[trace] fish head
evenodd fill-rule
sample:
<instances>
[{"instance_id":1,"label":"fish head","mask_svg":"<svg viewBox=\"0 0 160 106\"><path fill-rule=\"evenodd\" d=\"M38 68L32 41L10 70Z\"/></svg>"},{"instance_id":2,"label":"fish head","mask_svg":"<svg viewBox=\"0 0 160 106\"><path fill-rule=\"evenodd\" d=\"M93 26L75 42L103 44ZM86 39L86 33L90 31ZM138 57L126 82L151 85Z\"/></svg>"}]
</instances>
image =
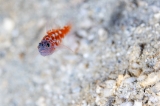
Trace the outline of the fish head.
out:
<instances>
[{"instance_id":1,"label":"fish head","mask_svg":"<svg viewBox=\"0 0 160 106\"><path fill-rule=\"evenodd\" d=\"M54 51L56 49L52 46L51 42L46 40L43 40L39 43L38 48L38 49L40 53L42 56L46 56L51 55Z\"/></svg>"}]
</instances>

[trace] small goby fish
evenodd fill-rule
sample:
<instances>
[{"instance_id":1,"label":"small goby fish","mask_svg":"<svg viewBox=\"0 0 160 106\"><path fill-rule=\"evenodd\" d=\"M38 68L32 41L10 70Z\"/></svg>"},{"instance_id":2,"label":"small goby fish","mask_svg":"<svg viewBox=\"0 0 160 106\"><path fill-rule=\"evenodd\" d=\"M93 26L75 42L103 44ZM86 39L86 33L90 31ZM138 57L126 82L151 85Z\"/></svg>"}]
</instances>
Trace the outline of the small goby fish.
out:
<instances>
[{"instance_id":1,"label":"small goby fish","mask_svg":"<svg viewBox=\"0 0 160 106\"><path fill-rule=\"evenodd\" d=\"M63 28L56 29L52 29L48 31L47 32L47 33L43 38L40 43L39 42L38 49L39 51L42 56L46 56L50 55L61 45L62 41L62 40L70 30L71 29L71 25L66 25L68 26L64 26Z\"/></svg>"}]
</instances>

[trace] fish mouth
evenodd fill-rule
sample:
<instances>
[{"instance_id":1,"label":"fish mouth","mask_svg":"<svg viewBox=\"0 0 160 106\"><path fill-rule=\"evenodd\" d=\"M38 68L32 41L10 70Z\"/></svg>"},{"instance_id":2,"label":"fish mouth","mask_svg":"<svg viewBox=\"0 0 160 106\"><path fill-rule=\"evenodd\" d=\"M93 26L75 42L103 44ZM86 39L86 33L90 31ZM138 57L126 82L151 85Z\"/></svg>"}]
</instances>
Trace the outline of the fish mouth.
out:
<instances>
[{"instance_id":1,"label":"fish mouth","mask_svg":"<svg viewBox=\"0 0 160 106\"><path fill-rule=\"evenodd\" d=\"M40 53L45 53L47 51L44 49L39 50Z\"/></svg>"},{"instance_id":2,"label":"fish mouth","mask_svg":"<svg viewBox=\"0 0 160 106\"><path fill-rule=\"evenodd\" d=\"M46 52L46 49L39 49L39 52L42 53Z\"/></svg>"},{"instance_id":3,"label":"fish mouth","mask_svg":"<svg viewBox=\"0 0 160 106\"><path fill-rule=\"evenodd\" d=\"M46 56L49 55L49 52L46 51L46 49L39 49L39 51L42 56Z\"/></svg>"}]
</instances>

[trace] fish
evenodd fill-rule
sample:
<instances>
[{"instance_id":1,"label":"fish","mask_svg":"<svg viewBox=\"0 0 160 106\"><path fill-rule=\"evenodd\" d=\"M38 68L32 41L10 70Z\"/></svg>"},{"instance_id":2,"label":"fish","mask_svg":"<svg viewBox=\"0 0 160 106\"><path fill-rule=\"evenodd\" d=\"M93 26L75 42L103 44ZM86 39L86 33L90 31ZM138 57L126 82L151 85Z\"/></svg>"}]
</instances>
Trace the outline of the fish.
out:
<instances>
[{"instance_id":1,"label":"fish","mask_svg":"<svg viewBox=\"0 0 160 106\"><path fill-rule=\"evenodd\" d=\"M71 28L71 25L67 25L62 28L52 29L47 31L46 34L41 41L38 46L39 53L43 56L48 56L54 53L56 49L59 49L57 48L62 46L62 41L66 35L70 32Z\"/></svg>"}]
</instances>

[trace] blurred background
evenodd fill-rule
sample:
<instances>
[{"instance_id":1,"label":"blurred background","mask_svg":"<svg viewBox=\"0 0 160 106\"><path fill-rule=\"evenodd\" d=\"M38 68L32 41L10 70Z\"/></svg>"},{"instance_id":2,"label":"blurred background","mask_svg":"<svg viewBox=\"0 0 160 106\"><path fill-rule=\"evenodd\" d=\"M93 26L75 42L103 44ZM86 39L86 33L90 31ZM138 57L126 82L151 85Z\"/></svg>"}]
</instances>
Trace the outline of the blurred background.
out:
<instances>
[{"instance_id":1,"label":"blurred background","mask_svg":"<svg viewBox=\"0 0 160 106\"><path fill-rule=\"evenodd\" d=\"M128 67L128 60L125 56L129 46L133 45L137 38L136 37L132 39L133 30L144 22L146 26L149 22L154 23L150 20L154 15L154 14L160 11L160 4L159 0L31 0L33 1L25 0L0 0L0 74L0 106L72 106L81 106L81 103L86 106L82 100L91 101L86 95L96 86L91 86L91 84L108 79L116 80L117 76L123 73ZM68 23L72 23L72 30L63 41L62 43L77 53L73 53L69 50L65 49L61 49L49 56L44 57L39 54L37 47L48 29L62 27ZM85 94L80 93L86 90ZM159 18L155 21L157 22Z\"/></svg>"}]
</instances>

